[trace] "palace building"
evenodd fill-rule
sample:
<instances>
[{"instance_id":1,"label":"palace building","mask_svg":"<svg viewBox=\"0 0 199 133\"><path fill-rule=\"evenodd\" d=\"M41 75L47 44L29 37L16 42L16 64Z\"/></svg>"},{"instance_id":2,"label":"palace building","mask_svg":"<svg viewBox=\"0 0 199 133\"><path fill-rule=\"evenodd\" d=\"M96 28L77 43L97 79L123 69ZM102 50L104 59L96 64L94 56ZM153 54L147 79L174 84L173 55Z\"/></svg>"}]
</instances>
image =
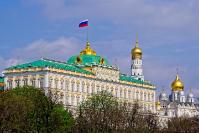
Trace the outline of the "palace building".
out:
<instances>
[{"instance_id":1,"label":"palace building","mask_svg":"<svg viewBox=\"0 0 199 133\"><path fill-rule=\"evenodd\" d=\"M58 99L65 107L69 107L71 109L76 108L80 103L82 101L86 99L92 95L103 90L105 90L113 94L120 102L125 103L129 106L138 101L141 106L143 110L149 110L155 113L156 109L155 102L156 90L154 85L144 79L142 67L142 51L139 47L138 41L137 39L135 46L131 52L131 58L128 58L132 60L131 69L131 75L128 75L121 73L120 69L110 64L107 59L97 54L91 47L89 42L86 43L86 47L77 55L70 57L66 62L62 62L48 59L41 59L31 62L12 66L4 70L4 81L5 85L4 89L7 90L14 88L18 86L23 86L27 85L45 89L44 90L46 95L51 94L57 95Z\"/></svg>"}]
</instances>

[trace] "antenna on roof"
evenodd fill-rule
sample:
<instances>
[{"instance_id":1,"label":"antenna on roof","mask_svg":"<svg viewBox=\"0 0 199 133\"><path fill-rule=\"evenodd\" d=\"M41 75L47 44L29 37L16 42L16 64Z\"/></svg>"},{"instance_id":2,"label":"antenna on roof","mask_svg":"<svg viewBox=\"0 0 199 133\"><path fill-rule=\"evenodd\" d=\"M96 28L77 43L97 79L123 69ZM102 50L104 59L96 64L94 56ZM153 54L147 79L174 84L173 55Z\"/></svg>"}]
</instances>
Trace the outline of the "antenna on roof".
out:
<instances>
[{"instance_id":1,"label":"antenna on roof","mask_svg":"<svg viewBox=\"0 0 199 133\"><path fill-rule=\"evenodd\" d=\"M179 66L177 66L176 71L177 75L179 75Z\"/></svg>"},{"instance_id":2,"label":"antenna on roof","mask_svg":"<svg viewBox=\"0 0 199 133\"><path fill-rule=\"evenodd\" d=\"M114 61L114 66L117 67L117 58L115 58Z\"/></svg>"}]
</instances>

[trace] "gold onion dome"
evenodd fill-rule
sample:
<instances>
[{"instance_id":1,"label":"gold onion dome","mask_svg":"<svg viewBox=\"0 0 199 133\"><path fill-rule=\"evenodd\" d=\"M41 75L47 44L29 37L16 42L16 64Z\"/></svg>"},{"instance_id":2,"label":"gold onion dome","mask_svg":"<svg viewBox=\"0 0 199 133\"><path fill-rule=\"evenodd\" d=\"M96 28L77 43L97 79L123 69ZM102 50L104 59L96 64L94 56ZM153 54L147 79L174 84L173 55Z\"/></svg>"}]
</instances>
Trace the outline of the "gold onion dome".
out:
<instances>
[{"instance_id":1,"label":"gold onion dome","mask_svg":"<svg viewBox=\"0 0 199 133\"><path fill-rule=\"evenodd\" d=\"M131 50L132 58L133 59L138 59L136 58L141 59L142 57L142 50L139 48L138 43L139 45L138 40L136 40L136 46Z\"/></svg>"},{"instance_id":2,"label":"gold onion dome","mask_svg":"<svg viewBox=\"0 0 199 133\"><path fill-rule=\"evenodd\" d=\"M178 75L176 75L176 79L172 82L171 87L172 87L172 91L182 91L184 89L184 85L182 81L180 79Z\"/></svg>"},{"instance_id":3,"label":"gold onion dome","mask_svg":"<svg viewBox=\"0 0 199 133\"><path fill-rule=\"evenodd\" d=\"M87 40L86 47L86 48L80 52L80 55L96 55L96 53L90 46L90 44Z\"/></svg>"},{"instance_id":4,"label":"gold onion dome","mask_svg":"<svg viewBox=\"0 0 199 133\"><path fill-rule=\"evenodd\" d=\"M156 104L156 106L161 106L161 105L160 101L158 101L154 104Z\"/></svg>"}]
</instances>

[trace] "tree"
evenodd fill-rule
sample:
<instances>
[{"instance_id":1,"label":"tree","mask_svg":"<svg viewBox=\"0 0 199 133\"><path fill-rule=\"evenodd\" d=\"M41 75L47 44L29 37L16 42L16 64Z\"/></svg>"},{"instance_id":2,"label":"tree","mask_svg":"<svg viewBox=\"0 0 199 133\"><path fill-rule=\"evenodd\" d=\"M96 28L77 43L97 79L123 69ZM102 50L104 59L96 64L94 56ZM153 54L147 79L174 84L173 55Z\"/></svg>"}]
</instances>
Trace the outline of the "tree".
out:
<instances>
[{"instance_id":1,"label":"tree","mask_svg":"<svg viewBox=\"0 0 199 133\"><path fill-rule=\"evenodd\" d=\"M21 96L17 96L16 94L10 92L7 92L0 94L0 130L1 132L5 131L10 132L25 132L29 131L31 127L29 122L29 118L28 120L27 117L29 114L29 112L33 109L33 105L31 101L30 100L26 98Z\"/></svg>"},{"instance_id":2,"label":"tree","mask_svg":"<svg viewBox=\"0 0 199 133\"><path fill-rule=\"evenodd\" d=\"M142 112L140 107L138 103L136 101L131 107L124 103L125 102L118 102L118 100L109 93L105 91L103 91L99 93L94 95L87 100L82 103L79 107L76 122L76 126L78 130L78 132L148 132L153 132L157 131L158 127L158 120L155 114L153 114L149 112L146 113Z\"/></svg>"},{"instance_id":3,"label":"tree","mask_svg":"<svg viewBox=\"0 0 199 133\"><path fill-rule=\"evenodd\" d=\"M103 91L98 94L94 95L87 100L82 103L79 107L78 112L78 116L76 120L77 122L77 128L79 131L80 132L89 132L87 131L94 132L108 132L114 130L114 129L119 127L120 125L119 126L120 117L118 117L120 114L119 109L119 105L116 99L110 94L104 91Z\"/></svg>"},{"instance_id":4,"label":"tree","mask_svg":"<svg viewBox=\"0 0 199 133\"><path fill-rule=\"evenodd\" d=\"M66 131L70 129L74 122L74 120L72 116L68 111L64 109L62 105L54 103L49 97L45 96L44 92L41 90L37 88L26 86L22 87L18 87L5 93L0 94L0 108L1 112L0 117L0 127L1 131L8 131L25 132L29 131L34 132L62 132Z\"/></svg>"},{"instance_id":5,"label":"tree","mask_svg":"<svg viewBox=\"0 0 199 133\"><path fill-rule=\"evenodd\" d=\"M164 129L163 130L163 131L168 132L198 132L199 128L199 118L197 117L188 117L184 116L182 117L176 117L172 118L169 120L168 121L168 127Z\"/></svg>"}]
</instances>

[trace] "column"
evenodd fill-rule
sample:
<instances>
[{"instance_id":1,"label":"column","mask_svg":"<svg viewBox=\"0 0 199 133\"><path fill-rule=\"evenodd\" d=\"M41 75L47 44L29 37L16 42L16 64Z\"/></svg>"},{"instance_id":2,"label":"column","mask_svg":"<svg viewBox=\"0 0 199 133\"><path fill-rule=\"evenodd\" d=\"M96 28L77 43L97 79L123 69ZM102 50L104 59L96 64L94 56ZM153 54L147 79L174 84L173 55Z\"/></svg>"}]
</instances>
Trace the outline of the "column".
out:
<instances>
[{"instance_id":1,"label":"column","mask_svg":"<svg viewBox=\"0 0 199 133\"><path fill-rule=\"evenodd\" d=\"M83 92L82 87L82 81L80 79L79 88L81 90L78 90L82 93Z\"/></svg>"},{"instance_id":2,"label":"column","mask_svg":"<svg viewBox=\"0 0 199 133\"><path fill-rule=\"evenodd\" d=\"M49 86L49 79L48 72L46 72L46 74L44 76L44 85L45 95L47 95Z\"/></svg>"}]
</instances>

